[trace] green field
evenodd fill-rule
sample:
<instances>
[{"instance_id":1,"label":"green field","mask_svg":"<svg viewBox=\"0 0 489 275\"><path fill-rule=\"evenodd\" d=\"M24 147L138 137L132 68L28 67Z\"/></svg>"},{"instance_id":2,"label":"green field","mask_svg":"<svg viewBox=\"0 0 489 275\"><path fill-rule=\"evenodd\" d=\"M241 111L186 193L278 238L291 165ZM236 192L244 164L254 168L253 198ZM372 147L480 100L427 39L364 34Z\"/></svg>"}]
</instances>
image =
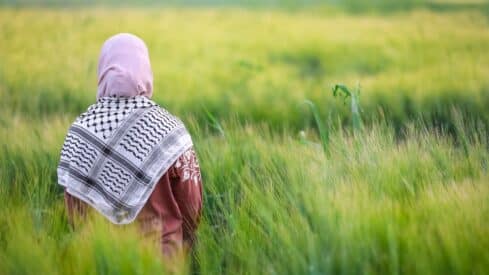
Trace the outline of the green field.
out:
<instances>
[{"instance_id":1,"label":"green field","mask_svg":"<svg viewBox=\"0 0 489 275\"><path fill-rule=\"evenodd\" d=\"M90 7L23 7L5 6L0 8L0 257L0 274L156 274L168 269L152 246L140 238L133 226L116 227L97 216L75 231L66 224L62 191L56 184L56 168L65 133L74 118L95 101L98 52L105 38L118 32L133 32L145 40L150 51L155 81L154 100L181 118L191 131L201 164L204 182L204 210L195 255L177 267L177 273L228 274L485 274L489 273L489 12L466 3L459 8L415 5L406 10L362 12L337 6L309 5L300 8L223 6ZM337 83L361 87L360 101L364 128L353 131L348 103L332 95L331 87ZM305 100L314 102L321 122L319 128ZM320 128L331 134L324 152L318 132Z\"/></svg>"}]
</instances>

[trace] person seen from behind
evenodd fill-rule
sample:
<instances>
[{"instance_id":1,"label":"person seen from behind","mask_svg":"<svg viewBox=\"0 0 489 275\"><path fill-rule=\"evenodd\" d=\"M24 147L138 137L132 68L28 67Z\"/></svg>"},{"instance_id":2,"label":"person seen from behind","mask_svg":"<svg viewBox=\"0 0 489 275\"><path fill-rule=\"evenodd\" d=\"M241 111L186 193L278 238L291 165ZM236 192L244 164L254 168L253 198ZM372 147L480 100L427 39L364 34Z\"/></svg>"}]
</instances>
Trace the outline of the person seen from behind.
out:
<instances>
[{"instance_id":1,"label":"person seen from behind","mask_svg":"<svg viewBox=\"0 0 489 275\"><path fill-rule=\"evenodd\" d=\"M119 225L129 224L135 221L139 224L143 235L157 236L163 255L170 256L192 247L202 208L202 183L199 165L191 138L182 121L151 100L153 93L153 78L147 46L139 37L125 32L111 37L102 45L98 66L98 89L95 103L76 119L69 129L64 142L58 167L58 183L65 189L65 201L68 217L71 222L78 216L84 217L90 208L95 209L112 223Z\"/></svg>"}]
</instances>

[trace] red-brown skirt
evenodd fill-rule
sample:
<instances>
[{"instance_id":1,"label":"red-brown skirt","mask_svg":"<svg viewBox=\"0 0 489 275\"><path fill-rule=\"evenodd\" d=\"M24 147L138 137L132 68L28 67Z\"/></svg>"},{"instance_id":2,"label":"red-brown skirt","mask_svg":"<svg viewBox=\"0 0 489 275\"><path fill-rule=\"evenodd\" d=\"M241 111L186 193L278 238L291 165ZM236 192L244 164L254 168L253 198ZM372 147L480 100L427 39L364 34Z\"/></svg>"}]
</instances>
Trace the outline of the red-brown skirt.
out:
<instances>
[{"instance_id":1,"label":"red-brown skirt","mask_svg":"<svg viewBox=\"0 0 489 275\"><path fill-rule=\"evenodd\" d=\"M174 254L183 248L190 249L195 241L195 232L197 228L201 214L202 202L202 183L198 161L194 150L191 148L181 155L177 160L160 179L145 205L138 215L136 219L140 226L143 235L154 236L158 236L161 248L163 254L169 256ZM65 191L65 202L69 219L72 224L75 215L85 216L87 211L88 205Z\"/></svg>"}]
</instances>

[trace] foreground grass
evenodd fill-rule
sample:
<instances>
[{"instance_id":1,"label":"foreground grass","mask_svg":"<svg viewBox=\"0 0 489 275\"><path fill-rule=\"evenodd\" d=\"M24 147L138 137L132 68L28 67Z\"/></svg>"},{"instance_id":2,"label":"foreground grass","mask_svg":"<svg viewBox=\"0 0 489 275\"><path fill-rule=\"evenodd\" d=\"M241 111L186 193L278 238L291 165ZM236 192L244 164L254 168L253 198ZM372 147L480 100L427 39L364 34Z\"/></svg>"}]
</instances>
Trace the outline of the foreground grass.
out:
<instances>
[{"instance_id":1,"label":"foreground grass","mask_svg":"<svg viewBox=\"0 0 489 275\"><path fill-rule=\"evenodd\" d=\"M402 141L396 140L392 127L378 124L355 139L343 131L332 135L331 156L326 159L319 145L312 143L305 144L287 134L278 134L264 126L225 124L226 138L212 135L190 118L186 119L193 133L202 168L205 185L204 219L200 228L194 268L205 274L225 273L230 274L325 274L391 273L416 274L485 274L489 268L488 216L489 176L487 170L489 159L487 133L482 130L469 132L466 151L449 139L421 129L412 129ZM15 117L0 130L0 139L10 141L0 149L0 198L2 205L0 214L0 274L154 274L165 269L165 264L161 263L153 245L142 242L133 227L115 228L100 218L74 231L66 226L61 191L56 186L55 170L59 151L69 120L55 118L32 124L23 117ZM318 140L311 134L310 141Z\"/></svg>"}]
</instances>

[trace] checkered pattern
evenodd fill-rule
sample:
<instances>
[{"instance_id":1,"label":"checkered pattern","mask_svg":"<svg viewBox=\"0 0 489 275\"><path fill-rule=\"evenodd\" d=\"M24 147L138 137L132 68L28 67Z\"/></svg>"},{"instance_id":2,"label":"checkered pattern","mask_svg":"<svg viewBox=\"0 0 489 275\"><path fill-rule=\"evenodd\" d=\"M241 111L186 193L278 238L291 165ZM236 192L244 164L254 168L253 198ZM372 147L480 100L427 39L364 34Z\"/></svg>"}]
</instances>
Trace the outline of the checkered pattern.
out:
<instances>
[{"instance_id":1,"label":"checkered pattern","mask_svg":"<svg viewBox=\"0 0 489 275\"><path fill-rule=\"evenodd\" d=\"M91 106L87 111L87 112L81 115L76 122L79 123L104 139L106 139L110 136L114 129L116 129L123 120L126 117L135 110L155 106L155 104L144 97L104 97L98 100L97 104Z\"/></svg>"},{"instance_id":2,"label":"checkered pattern","mask_svg":"<svg viewBox=\"0 0 489 275\"><path fill-rule=\"evenodd\" d=\"M145 97L139 96L130 98L114 97L106 97L99 99L97 103L89 107L87 111L78 117L71 127L65 139L58 168L58 183L66 188L67 192L91 205L114 223L121 224L131 222L144 205L158 180L176 160L181 155L192 146L192 141L182 122L177 118Z\"/></svg>"}]
</instances>

